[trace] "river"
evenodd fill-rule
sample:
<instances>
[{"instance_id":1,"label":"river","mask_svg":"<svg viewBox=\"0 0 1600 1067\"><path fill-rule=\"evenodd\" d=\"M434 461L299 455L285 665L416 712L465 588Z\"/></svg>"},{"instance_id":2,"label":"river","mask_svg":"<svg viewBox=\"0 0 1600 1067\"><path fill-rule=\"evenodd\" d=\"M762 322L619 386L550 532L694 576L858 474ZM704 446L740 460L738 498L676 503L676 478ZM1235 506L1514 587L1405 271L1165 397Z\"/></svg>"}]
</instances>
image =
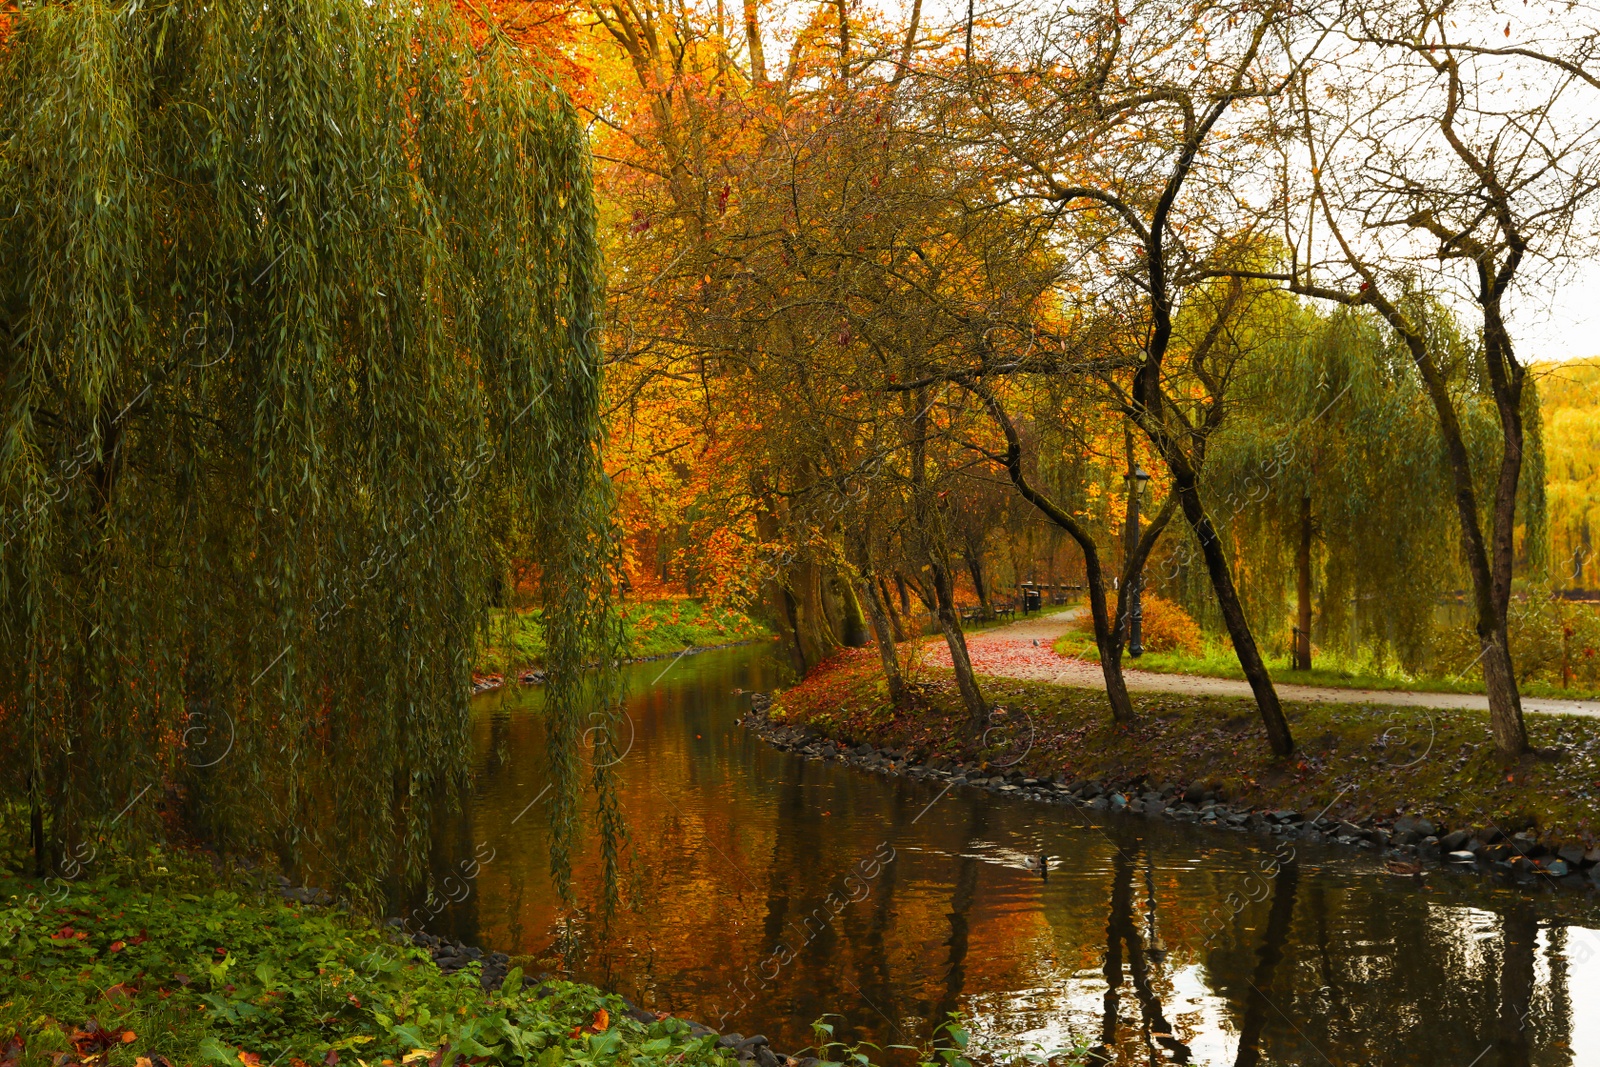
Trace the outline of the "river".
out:
<instances>
[{"instance_id":1,"label":"river","mask_svg":"<svg viewBox=\"0 0 1600 1067\"><path fill-rule=\"evenodd\" d=\"M622 911L606 926L589 906L564 908L548 875L540 690L514 687L477 698L475 789L464 814L450 825L433 863L441 873L476 855L478 874L430 924L436 932L522 956L720 1030L762 1035L788 1053L812 1043L810 1024L828 1014L840 1038L917 1046L950 1011L964 1013L981 1054L1100 1045L1114 1062L1283 1065L1412 1064L1449 1067L1600 1063L1600 904L1582 894L1513 892L1472 876L1437 873L1421 882L1392 874L1372 857L1296 843L1292 858L1276 840L1129 816L1091 817L1072 809L893 778L777 752L737 723L748 704L734 689L770 690L777 674L768 649L757 646L628 667L630 744L617 772L632 843ZM585 905L599 899L599 850L591 846L575 860L576 900ZM1047 878L1032 857L1052 856Z\"/></svg>"}]
</instances>

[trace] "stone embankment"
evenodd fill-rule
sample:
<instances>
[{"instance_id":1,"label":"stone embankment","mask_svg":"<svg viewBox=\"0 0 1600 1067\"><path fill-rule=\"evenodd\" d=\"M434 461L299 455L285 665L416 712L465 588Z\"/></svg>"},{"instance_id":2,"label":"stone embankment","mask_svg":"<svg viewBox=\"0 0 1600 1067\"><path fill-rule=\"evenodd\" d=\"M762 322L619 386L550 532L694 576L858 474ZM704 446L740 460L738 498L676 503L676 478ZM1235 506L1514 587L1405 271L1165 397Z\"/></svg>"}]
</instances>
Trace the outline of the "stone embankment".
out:
<instances>
[{"instance_id":1,"label":"stone embankment","mask_svg":"<svg viewBox=\"0 0 1600 1067\"><path fill-rule=\"evenodd\" d=\"M1233 802L1202 783L1158 782L1141 777L1118 782L1031 777L1022 767L998 767L959 760L934 752L841 742L806 727L775 723L767 715L767 702L761 702L742 722L776 747L809 759L841 762L866 771L988 791L999 795L1113 815L1164 819L1227 831L1343 846L1377 854L1395 873L1421 875L1434 868L1494 873L1521 887L1553 886L1568 890L1593 891L1600 886L1600 848L1541 842L1528 832L1508 833L1497 827L1443 827L1421 817L1370 818L1354 823L1326 817L1325 810L1259 810Z\"/></svg>"}]
</instances>

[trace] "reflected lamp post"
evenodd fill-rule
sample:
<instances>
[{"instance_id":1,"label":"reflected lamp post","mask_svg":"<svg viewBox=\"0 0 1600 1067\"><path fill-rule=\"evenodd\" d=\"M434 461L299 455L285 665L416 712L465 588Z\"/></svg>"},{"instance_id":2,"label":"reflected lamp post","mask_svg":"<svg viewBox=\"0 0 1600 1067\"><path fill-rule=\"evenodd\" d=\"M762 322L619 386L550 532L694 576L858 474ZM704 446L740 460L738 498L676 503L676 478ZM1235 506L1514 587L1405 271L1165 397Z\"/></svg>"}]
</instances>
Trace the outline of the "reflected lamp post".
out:
<instances>
[{"instance_id":1,"label":"reflected lamp post","mask_svg":"<svg viewBox=\"0 0 1600 1067\"><path fill-rule=\"evenodd\" d=\"M1127 522L1125 529L1125 561L1132 558L1137 549L1140 533L1140 503L1150 477L1136 462L1124 477L1128 488ZM1129 605L1128 624L1128 651L1131 658L1139 658L1142 654L1142 574L1132 581L1127 592Z\"/></svg>"}]
</instances>

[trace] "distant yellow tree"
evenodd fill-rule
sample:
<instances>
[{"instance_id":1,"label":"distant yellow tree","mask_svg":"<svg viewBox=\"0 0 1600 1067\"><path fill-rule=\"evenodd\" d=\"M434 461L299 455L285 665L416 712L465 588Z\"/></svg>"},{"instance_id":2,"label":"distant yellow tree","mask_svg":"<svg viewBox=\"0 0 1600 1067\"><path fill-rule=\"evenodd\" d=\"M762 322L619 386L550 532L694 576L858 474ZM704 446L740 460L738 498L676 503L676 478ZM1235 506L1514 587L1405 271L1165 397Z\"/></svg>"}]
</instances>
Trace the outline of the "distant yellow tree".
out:
<instances>
[{"instance_id":1,"label":"distant yellow tree","mask_svg":"<svg viewBox=\"0 0 1600 1067\"><path fill-rule=\"evenodd\" d=\"M1544 410L1552 578L1558 588L1600 588L1600 560L1596 559L1596 534L1600 532L1600 357L1537 367Z\"/></svg>"}]
</instances>

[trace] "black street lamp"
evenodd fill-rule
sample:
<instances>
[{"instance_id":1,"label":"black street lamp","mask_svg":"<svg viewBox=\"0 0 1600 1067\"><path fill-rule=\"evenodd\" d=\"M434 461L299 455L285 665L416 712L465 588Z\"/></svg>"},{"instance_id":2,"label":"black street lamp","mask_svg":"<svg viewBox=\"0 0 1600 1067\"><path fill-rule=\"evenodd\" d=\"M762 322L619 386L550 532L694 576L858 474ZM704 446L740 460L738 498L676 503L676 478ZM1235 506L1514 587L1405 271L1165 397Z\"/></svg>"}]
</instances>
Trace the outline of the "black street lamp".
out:
<instances>
[{"instance_id":1,"label":"black street lamp","mask_svg":"<svg viewBox=\"0 0 1600 1067\"><path fill-rule=\"evenodd\" d=\"M1137 549L1140 533L1140 503L1150 476L1135 463L1124 477L1128 487L1128 500L1127 521L1125 529L1125 560L1132 558ZM1137 658L1142 655L1142 605L1141 600L1142 574L1131 581L1131 587L1126 591L1129 600L1128 649L1130 657Z\"/></svg>"}]
</instances>

